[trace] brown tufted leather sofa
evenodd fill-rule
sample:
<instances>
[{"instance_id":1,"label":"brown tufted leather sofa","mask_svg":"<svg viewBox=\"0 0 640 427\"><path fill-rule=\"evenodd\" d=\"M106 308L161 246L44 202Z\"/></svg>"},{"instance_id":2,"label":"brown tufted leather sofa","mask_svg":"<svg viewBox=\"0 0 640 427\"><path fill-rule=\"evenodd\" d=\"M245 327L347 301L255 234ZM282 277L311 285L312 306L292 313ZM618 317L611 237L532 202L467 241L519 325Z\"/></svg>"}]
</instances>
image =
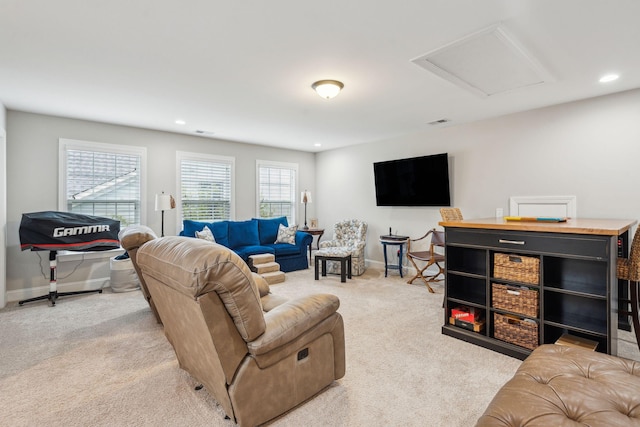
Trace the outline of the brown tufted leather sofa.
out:
<instances>
[{"instance_id":1,"label":"brown tufted leather sofa","mask_svg":"<svg viewBox=\"0 0 640 427\"><path fill-rule=\"evenodd\" d=\"M180 366L206 387L230 418L241 426L255 426L271 420L313 396L345 374L344 321L338 312L339 300L335 295L317 294L293 300L272 295L265 280L251 271L238 255L221 245L187 237L170 237L136 236L133 230L128 239L140 243L135 255L135 262L150 294L150 299L163 323L165 335L173 347Z\"/></svg>"},{"instance_id":2,"label":"brown tufted leather sofa","mask_svg":"<svg viewBox=\"0 0 640 427\"><path fill-rule=\"evenodd\" d=\"M640 363L579 348L549 344L538 347L522 364L512 379L505 384L498 392L476 424L479 427L514 426L525 427L604 426L609 427L640 426Z\"/></svg>"}]
</instances>

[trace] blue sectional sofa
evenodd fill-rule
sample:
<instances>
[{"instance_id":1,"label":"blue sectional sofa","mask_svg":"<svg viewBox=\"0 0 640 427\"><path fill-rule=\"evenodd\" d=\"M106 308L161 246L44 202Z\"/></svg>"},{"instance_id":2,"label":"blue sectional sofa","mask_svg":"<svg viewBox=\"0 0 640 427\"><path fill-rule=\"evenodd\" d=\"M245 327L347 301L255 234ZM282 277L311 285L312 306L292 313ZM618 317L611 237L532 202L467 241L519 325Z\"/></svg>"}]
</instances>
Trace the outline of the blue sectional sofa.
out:
<instances>
[{"instance_id":1,"label":"blue sectional sofa","mask_svg":"<svg viewBox=\"0 0 640 427\"><path fill-rule=\"evenodd\" d=\"M187 220L183 220L183 229L179 235L190 237L196 237L196 231L201 232L207 225L211 231L216 242L231 249L247 262L249 255L270 253L275 255L275 259L280 265L281 271L287 272L309 268L307 254L313 238L310 234L297 230L295 237L295 244L281 243L275 243L277 237L279 225L289 226L286 217L266 219L254 219L243 221L228 221L206 222Z\"/></svg>"}]
</instances>

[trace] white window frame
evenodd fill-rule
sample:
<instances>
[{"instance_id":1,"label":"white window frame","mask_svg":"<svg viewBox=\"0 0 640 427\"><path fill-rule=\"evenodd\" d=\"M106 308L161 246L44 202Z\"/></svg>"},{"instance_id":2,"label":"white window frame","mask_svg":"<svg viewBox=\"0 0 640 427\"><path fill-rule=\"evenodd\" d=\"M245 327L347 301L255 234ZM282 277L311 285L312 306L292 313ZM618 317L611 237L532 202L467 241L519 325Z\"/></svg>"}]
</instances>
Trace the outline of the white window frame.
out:
<instances>
[{"instance_id":1,"label":"white window frame","mask_svg":"<svg viewBox=\"0 0 640 427\"><path fill-rule=\"evenodd\" d=\"M298 211L299 208L298 203L299 183L298 184L299 175L298 171L299 167L298 163L281 162L265 160L256 160L256 203L255 214L256 218L260 218L260 167L272 167L277 168L290 169L294 171L294 186L292 198L292 216L290 225L297 224L299 216Z\"/></svg>"},{"instance_id":2,"label":"white window frame","mask_svg":"<svg viewBox=\"0 0 640 427\"><path fill-rule=\"evenodd\" d=\"M146 147L96 142L59 138L59 153L58 158L59 162L58 171L59 182L58 201L58 210L67 212L67 198L66 200L67 188L66 181L67 161L66 150L80 150L101 152L134 155L140 156L140 224L146 224L147 220L147 181L146 177L147 173L147 151Z\"/></svg>"},{"instance_id":3,"label":"white window frame","mask_svg":"<svg viewBox=\"0 0 640 427\"><path fill-rule=\"evenodd\" d=\"M230 186L231 196L229 218L231 220L235 220L235 207L236 203L235 190L236 183L235 172L235 157L199 153L182 151L177 151L176 154L176 206L177 213L176 216L176 230L183 230L182 216L183 218L182 206L181 165L183 160L205 161L230 164L231 168L231 181Z\"/></svg>"}]
</instances>

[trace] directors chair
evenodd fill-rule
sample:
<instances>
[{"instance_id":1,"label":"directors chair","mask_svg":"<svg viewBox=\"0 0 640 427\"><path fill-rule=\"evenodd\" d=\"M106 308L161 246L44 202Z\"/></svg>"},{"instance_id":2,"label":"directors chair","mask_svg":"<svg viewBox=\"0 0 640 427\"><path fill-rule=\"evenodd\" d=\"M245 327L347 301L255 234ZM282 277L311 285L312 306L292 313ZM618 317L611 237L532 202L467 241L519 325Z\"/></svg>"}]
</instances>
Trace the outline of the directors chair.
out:
<instances>
[{"instance_id":1,"label":"directors chair","mask_svg":"<svg viewBox=\"0 0 640 427\"><path fill-rule=\"evenodd\" d=\"M463 217L460 209L458 208L441 208L440 211L441 216L444 222L445 221L459 221L463 220Z\"/></svg>"},{"instance_id":2,"label":"directors chair","mask_svg":"<svg viewBox=\"0 0 640 427\"><path fill-rule=\"evenodd\" d=\"M639 299L640 295L639 289L640 277L640 231L636 230L630 249L629 258L623 258L621 257L617 259L617 278L621 280L629 281L630 301L624 305L628 306L630 302L631 310L624 310L624 306L619 308L622 313L631 315L632 319L633 327L638 347L640 348L640 303Z\"/></svg>"},{"instance_id":3,"label":"directors chair","mask_svg":"<svg viewBox=\"0 0 640 427\"><path fill-rule=\"evenodd\" d=\"M428 288L429 292L434 293L434 290L430 287L430 282L436 282L444 280L444 277L438 278L440 275L444 275L444 268L439 264L445 261L445 257L443 253L436 252L436 247L441 247L444 251L445 241L444 231L438 231L431 229L422 237L415 239L409 239L407 249L407 257L413 265L416 271L416 275L407 282L411 284L414 280L419 278L423 280ZM415 244L413 249L411 244L427 238L430 235L431 239L428 250L416 250ZM439 270L436 274L425 275L425 270L432 265L436 265ZM422 268L418 267L417 262L424 262L425 264Z\"/></svg>"}]
</instances>

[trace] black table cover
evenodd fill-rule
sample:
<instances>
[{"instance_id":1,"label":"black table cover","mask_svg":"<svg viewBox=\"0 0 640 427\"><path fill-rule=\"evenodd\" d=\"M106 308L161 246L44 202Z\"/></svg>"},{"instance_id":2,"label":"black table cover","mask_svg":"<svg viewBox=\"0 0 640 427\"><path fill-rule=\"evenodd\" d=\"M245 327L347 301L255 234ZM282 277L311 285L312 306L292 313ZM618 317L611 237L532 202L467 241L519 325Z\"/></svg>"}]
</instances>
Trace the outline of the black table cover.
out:
<instances>
[{"instance_id":1,"label":"black table cover","mask_svg":"<svg viewBox=\"0 0 640 427\"><path fill-rule=\"evenodd\" d=\"M96 251L115 249L120 247L118 237L120 226L120 221L107 218L66 212L48 211L23 214L19 230L21 249L39 251L46 250L53 251L58 250L81 251L89 250Z\"/></svg>"}]
</instances>

